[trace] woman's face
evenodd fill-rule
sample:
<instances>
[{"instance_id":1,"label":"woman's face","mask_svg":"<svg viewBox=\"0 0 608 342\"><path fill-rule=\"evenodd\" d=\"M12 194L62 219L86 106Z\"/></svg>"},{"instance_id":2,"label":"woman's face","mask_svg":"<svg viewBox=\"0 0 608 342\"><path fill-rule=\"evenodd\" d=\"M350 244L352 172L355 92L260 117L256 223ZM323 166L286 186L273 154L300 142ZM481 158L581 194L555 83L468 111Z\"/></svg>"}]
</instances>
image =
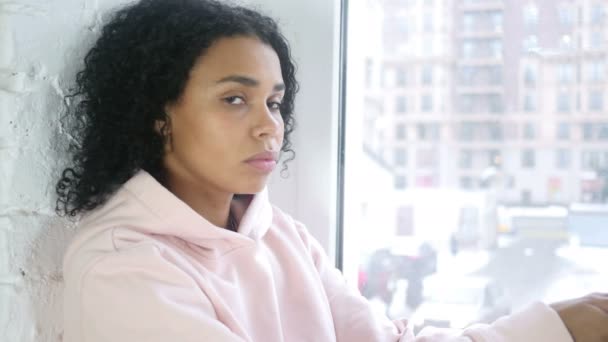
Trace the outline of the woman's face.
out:
<instances>
[{"instance_id":1,"label":"woman's face","mask_svg":"<svg viewBox=\"0 0 608 342\"><path fill-rule=\"evenodd\" d=\"M168 104L165 108L170 118L170 135L165 152L164 163L168 173L169 184L178 182L207 190L242 194L259 192L265 186L268 176L276 164L283 140L284 126L279 107L284 94L284 85L278 56L272 48L255 38L241 36L219 39L209 47L193 67L181 98L175 103Z\"/></svg>"}]
</instances>

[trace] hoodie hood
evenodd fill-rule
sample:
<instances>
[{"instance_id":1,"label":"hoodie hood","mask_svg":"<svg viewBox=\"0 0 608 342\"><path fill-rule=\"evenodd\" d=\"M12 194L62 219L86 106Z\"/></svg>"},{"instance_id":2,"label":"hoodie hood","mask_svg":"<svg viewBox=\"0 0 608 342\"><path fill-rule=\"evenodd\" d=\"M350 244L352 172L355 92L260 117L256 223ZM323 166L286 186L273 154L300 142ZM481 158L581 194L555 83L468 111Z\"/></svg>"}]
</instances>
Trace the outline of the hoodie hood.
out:
<instances>
[{"instance_id":1,"label":"hoodie hood","mask_svg":"<svg viewBox=\"0 0 608 342\"><path fill-rule=\"evenodd\" d=\"M239 225L236 233L213 224L196 212L184 202L173 194L146 171L140 170L129 180L103 205L84 216L79 224L82 234L92 233L115 228L127 228L148 235L174 236L188 242L210 250L218 250L231 249L239 245L250 244L264 237L272 222L272 207L268 200L267 188L254 195L241 196L237 205L242 206L244 210L236 210ZM238 218L238 212L244 213Z\"/></svg>"}]
</instances>

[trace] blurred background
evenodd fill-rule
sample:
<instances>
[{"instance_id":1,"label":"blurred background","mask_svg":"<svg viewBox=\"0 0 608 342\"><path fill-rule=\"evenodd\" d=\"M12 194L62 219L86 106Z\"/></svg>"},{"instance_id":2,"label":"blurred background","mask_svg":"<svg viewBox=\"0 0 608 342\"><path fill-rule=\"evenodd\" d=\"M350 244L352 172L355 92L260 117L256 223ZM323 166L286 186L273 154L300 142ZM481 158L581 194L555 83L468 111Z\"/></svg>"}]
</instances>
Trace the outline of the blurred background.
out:
<instances>
[{"instance_id":1,"label":"blurred background","mask_svg":"<svg viewBox=\"0 0 608 342\"><path fill-rule=\"evenodd\" d=\"M344 273L378 309L392 317L410 317L419 328L425 325L463 327L473 322L488 322L537 300L550 302L608 288L608 103L605 99L608 81L606 69L608 16L606 1L590 0L364 0L348 2L345 199L344 208Z\"/></svg>"}]
</instances>

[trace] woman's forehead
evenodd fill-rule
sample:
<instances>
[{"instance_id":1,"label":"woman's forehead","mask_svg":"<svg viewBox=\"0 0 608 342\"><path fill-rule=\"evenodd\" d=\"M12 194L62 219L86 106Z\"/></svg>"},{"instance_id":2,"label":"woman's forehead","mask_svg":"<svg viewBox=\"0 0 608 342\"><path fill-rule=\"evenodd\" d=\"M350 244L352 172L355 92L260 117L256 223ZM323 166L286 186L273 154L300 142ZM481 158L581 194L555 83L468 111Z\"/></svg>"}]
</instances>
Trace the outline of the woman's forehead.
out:
<instances>
[{"instance_id":1,"label":"woman's forehead","mask_svg":"<svg viewBox=\"0 0 608 342\"><path fill-rule=\"evenodd\" d=\"M274 84L283 83L279 58L275 51L268 45L256 38L255 37L232 37L220 38L207 49L194 66L192 72L192 77L202 79L211 84L233 76L241 76L255 80L259 82L270 82Z\"/></svg>"}]
</instances>

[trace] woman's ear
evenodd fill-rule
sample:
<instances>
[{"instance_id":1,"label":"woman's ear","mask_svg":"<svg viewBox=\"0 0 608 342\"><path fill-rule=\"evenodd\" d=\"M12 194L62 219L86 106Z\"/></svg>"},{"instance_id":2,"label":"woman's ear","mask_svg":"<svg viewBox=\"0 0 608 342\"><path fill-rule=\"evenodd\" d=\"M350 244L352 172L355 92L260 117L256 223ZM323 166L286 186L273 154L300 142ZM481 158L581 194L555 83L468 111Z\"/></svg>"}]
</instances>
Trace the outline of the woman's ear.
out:
<instances>
[{"instance_id":1,"label":"woman's ear","mask_svg":"<svg viewBox=\"0 0 608 342\"><path fill-rule=\"evenodd\" d=\"M163 139L165 145L169 150L172 145L172 140L171 119L170 114L166 110L164 113L165 115L163 119L158 119L154 121L154 129Z\"/></svg>"}]
</instances>

